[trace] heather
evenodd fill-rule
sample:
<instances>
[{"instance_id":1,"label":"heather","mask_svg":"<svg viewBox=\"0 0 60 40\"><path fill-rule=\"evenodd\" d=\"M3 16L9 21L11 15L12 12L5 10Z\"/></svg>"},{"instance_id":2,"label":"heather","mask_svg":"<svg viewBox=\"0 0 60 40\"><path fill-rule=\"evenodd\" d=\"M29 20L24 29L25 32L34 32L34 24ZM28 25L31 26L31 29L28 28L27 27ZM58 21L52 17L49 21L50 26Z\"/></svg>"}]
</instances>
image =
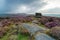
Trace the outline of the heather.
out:
<instances>
[{"instance_id":1,"label":"heather","mask_svg":"<svg viewBox=\"0 0 60 40\"><path fill-rule=\"evenodd\" d=\"M0 17L0 40L44 40L45 39L45 40L49 40L50 39L50 40L60 40L60 36L59 35L60 35L60 18L57 17L45 16L42 15L40 17L37 17L35 15L28 15L28 16L13 16L13 17ZM45 38L43 39L43 38Z\"/></svg>"}]
</instances>

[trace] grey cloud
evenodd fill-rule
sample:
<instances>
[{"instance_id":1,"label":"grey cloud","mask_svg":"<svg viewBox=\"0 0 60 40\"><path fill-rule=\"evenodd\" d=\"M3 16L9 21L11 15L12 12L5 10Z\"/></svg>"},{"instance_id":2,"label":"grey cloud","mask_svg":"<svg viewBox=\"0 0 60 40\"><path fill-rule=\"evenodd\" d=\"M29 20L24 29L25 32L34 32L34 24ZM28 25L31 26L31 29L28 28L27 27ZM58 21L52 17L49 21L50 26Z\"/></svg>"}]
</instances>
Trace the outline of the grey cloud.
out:
<instances>
[{"instance_id":1,"label":"grey cloud","mask_svg":"<svg viewBox=\"0 0 60 40\"><path fill-rule=\"evenodd\" d=\"M44 3L43 0L36 0L38 1L34 0L30 0L30 1L25 0L21 2L23 3L18 5L26 5L32 10L27 11L27 13L34 13L35 12L42 7L46 5L45 1ZM14 11L16 9L17 9L15 5L15 7ZM25 4L25 2L26 2L26 3ZM28 2L29 2L29 3L28 4ZM12 11L13 11L13 10L12 10Z\"/></svg>"},{"instance_id":2,"label":"grey cloud","mask_svg":"<svg viewBox=\"0 0 60 40\"><path fill-rule=\"evenodd\" d=\"M60 13L60 8L55 8L47 10L47 13Z\"/></svg>"},{"instance_id":3,"label":"grey cloud","mask_svg":"<svg viewBox=\"0 0 60 40\"><path fill-rule=\"evenodd\" d=\"M45 1L43 0L5 0L5 4L3 8L1 10L0 8L0 13L11 12L12 12L18 8L16 7L23 5L27 5L28 7L28 8L32 9L28 11L25 13L30 13L37 12L35 11L46 5L46 3L42 1ZM20 8L20 10L21 10L21 9Z\"/></svg>"}]
</instances>

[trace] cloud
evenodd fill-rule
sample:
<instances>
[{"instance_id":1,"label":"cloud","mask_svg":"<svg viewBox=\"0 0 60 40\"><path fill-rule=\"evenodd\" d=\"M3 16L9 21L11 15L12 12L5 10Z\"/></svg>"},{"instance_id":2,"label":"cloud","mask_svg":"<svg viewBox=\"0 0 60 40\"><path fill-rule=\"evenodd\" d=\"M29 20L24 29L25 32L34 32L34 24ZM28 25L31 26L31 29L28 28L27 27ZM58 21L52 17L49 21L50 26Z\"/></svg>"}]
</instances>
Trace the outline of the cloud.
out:
<instances>
[{"instance_id":1,"label":"cloud","mask_svg":"<svg viewBox=\"0 0 60 40\"><path fill-rule=\"evenodd\" d=\"M60 8L52 8L54 9L50 9L46 11L44 12L46 13L56 13L54 14L59 13L60 13Z\"/></svg>"},{"instance_id":2,"label":"cloud","mask_svg":"<svg viewBox=\"0 0 60 40\"><path fill-rule=\"evenodd\" d=\"M0 0L0 11L2 11L5 5L5 0Z\"/></svg>"},{"instance_id":3,"label":"cloud","mask_svg":"<svg viewBox=\"0 0 60 40\"><path fill-rule=\"evenodd\" d=\"M8 3L13 4L29 4L35 1L39 1L37 0L6 0Z\"/></svg>"},{"instance_id":4,"label":"cloud","mask_svg":"<svg viewBox=\"0 0 60 40\"><path fill-rule=\"evenodd\" d=\"M43 2L43 0L2 0L2 1L0 1L1 3L0 3L0 6L2 6L0 7L1 9L0 9L0 13L35 13L37 10L46 4ZM1 7L2 7L2 8Z\"/></svg>"},{"instance_id":5,"label":"cloud","mask_svg":"<svg viewBox=\"0 0 60 40\"><path fill-rule=\"evenodd\" d=\"M55 13L53 12L58 13L60 13L60 0L0 0L0 13L31 13L29 14L37 12L48 13Z\"/></svg>"},{"instance_id":6,"label":"cloud","mask_svg":"<svg viewBox=\"0 0 60 40\"><path fill-rule=\"evenodd\" d=\"M38 13L40 11L44 13L48 12L48 13L52 13L55 12L58 13L58 11L60 11L60 0L44 0L44 2L46 2L48 4L44 6L42 8L38 10ZM52 9L55 9L55 10L52 10ZM59 10L57 10L58 8ZM57 8L57 9L56 9ZM55 11L56 10L56 11Z\"/></svg>"},{"instance_id":7,"label":"cloud","mask_svg":"<svg viewBox=\"0 0 60 40\"><path fill-rule=\"evenodd\" d=\"M11 12L18 13L25 13L29 11L30 9L28 6L24 5L21 5L17 6L17 8L13 11Z\"/></svg>"},{"instance_id":8,"label":"cloud","mask_svg":"<svg viewBox=\"0 0 60 40\"><path fill-rule=\"evenodd\" d=\"M34 1L29 3L30 4L25 4L23 3L17 6L12 12L15 13L13 12L18 13L34 13L40 8L45 5L46 5L45 1L44 3L43 0L36 0L38 1L34 0ZM31 1L32 1L33 0L31 0Z\"/></svg>"}]
</instances>

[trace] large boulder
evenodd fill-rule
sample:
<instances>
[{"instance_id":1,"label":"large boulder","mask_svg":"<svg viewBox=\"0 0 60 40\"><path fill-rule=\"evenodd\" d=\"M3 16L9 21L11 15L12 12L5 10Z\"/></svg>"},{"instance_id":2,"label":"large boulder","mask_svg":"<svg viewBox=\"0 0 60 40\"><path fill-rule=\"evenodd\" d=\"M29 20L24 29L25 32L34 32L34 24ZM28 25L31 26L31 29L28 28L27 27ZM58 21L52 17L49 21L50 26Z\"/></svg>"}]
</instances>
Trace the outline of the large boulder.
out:
<instances>
[{"instance_id":1,"label":"large boulder","mask_svg":"<svg viewBox=\"0 0 60 40\"><path fill-rule=\"evenodd\" d=\"M55 40L55 39L45 34L41 33L36 35L35 36L35 40Z\"/></svg>"},{"instance_id":2,"label":"large boulder","mask_svg":"<svg viewBox=\"0 0 60 40\"><path fill-rule=\"evenodd\" d=\"M39 32L44 33L47 29L37 25L38 24L32 24L34 23L30 24L24 23L22 24L23 26L23 28L27 29L30 34L33 35L37 32Z\"/></svg>"}]
</instances>

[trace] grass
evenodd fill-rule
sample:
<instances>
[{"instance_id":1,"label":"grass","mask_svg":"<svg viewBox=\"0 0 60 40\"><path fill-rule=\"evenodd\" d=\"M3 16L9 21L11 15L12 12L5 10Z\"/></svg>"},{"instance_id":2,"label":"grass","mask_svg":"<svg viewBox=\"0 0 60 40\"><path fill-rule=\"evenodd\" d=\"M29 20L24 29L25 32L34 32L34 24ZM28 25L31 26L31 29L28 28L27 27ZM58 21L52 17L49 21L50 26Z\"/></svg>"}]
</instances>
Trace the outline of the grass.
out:
<instances>
[{"instance_id":1,"label":"grass","mask_svg":"<svg viewBox=\"0 0 60 40\"><path fill-rule=\"evenodd\" d=\"M18 34L18 40L29 40L29 36L27 35Z\"/></svg>"},{"instance_id":2,"label":"grass","mask_svg":"<svg viewBox=\"0 0 60 40\"><path fill-rule=\"evenodd\" d=\"M3 36L0 40L8 40L8 36L9 37L11 33L15 32L17 30L13 30L12 32L11 28L10 26L10 28L10 29L5 36ZM12 26L13 25L9 25L11 26Z\"/></svg>"},{"instance_id":3,"label":"grass","mask_svg":"<svg viewBox=\"0 0 60 40\"><path fill-rule=\"evenodd\" d=\"M39 24L39 26L44 27L46 27L42 24Z\"/></svg>"},{"instance_id":4,"label":"grass","mask_svg":"<svg viewBox=\"0 0 60 40\"><path fill-rule=\"evenodd\" d=\"M13 30L10 34L10 32L6 32L8 33L1 39L0 40L7 40L11 33L15 32L17 30Z\"/></svg>"}]
</instances>

